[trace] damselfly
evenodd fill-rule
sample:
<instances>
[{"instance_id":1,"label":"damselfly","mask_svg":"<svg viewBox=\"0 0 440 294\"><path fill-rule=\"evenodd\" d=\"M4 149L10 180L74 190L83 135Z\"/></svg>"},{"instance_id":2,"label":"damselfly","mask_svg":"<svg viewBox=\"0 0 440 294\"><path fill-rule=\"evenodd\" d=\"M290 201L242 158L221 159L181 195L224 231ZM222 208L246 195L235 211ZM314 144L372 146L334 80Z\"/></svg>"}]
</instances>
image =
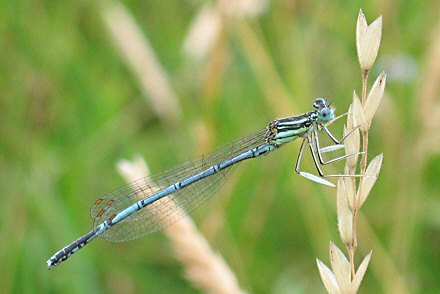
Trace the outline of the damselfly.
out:
<instances>
[{"instance_id":1,"label":"damselfly","mask_svg":"<svg viewBox=\"0 0 440 294\"><path fill-rule=\"evenodd\" d=\"M196 208L218 189L239 162L264 155L298 138L303 139L298 156L295 171L302 176L327 185L334 185L322 178L329 177L341 177L354 175L325 175L319 165L325 165L358 153L345 155L326 162L322 156L323 152L336 150L342 147L341 143L350 133L340 140L336 139L325 125L335 119L334 111L324 98L317 98L313 103L314 110L299 116L277 119L269 123L267 127L231 143L194 162L187 163L177 168L154 177L146 177L123 187L98 199L92 207L90 212L94 220L94 229L54 254L47 262L49 269L65 260L98 236L104 237L110 241L125 241L135 239L160 229L177 221ZM308 144L315 165L320 177L300 171L300 166L304 148ZM321 149L317 133L320 129L324 131L335 144Z\"/></svg>"}]
</instances>

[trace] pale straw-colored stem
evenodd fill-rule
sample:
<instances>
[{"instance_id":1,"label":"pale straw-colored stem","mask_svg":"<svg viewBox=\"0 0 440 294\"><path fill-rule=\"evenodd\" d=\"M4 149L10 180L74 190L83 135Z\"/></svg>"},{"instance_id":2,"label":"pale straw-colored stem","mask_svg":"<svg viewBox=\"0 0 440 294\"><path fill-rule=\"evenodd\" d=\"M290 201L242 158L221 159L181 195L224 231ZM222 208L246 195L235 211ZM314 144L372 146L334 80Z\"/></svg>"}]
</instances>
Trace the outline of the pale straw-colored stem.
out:
<instances>
[{"instance_id":1,"label":"pale straw-colored stem","mask_svg":"<svg viewBox=\"0 0 440 294\"><path fill-rule=\"evenodd\" d=\"M353 278L355 275L355 263L354 258L357 247L357 220L359 209L359 193L356 193L353 200L353 205L352 216L353 214L352 222L352 226L353 232L352 237L352 241L348 249L349 253L349 259L352 275ZM368 140L368 128L366 131L362 131L362 139L363 145L362 149L363 153L361 159L360 173L363 174L365 173L367 166ZM362 77L362 97L361 95L362 106L364 107L366 102L367 96L367 86L368 82L369 70L363 70ZM360 178L358 191L362 191L363 182L363 178Z\"/></svg>"},{"instance_id":2,"label":"pale straw-colored stem","mask_svg":"<svg viewBox=\"0 0 440 294\"><path fill-rule=\"evenodd\" d=\"M361 162L361 168L360 172L361 174L365 173L365 172L367 165L367 161L368 141L368 127L365 132L364 130L362 133L363 151ZM367 97L367 88L369 72L368 70L364 70L362 76L362 85L363 83L362 92L362 105L364 108L366 103ZM362 180L361 178L361 182L362 184Z\"/></svg>"},{"instance_id":3,"label":"pale straw-colored stem","mask_svg":"<svg viewBox=\"0 0 440 294\"><path fill-rule=\"evenodd\" d=\"M362 91L362 106L365 106L367 97L367 83L369 74L369 70L363 70L362 75L362 84L363 82Z\"/></svg>"}]
</instances>

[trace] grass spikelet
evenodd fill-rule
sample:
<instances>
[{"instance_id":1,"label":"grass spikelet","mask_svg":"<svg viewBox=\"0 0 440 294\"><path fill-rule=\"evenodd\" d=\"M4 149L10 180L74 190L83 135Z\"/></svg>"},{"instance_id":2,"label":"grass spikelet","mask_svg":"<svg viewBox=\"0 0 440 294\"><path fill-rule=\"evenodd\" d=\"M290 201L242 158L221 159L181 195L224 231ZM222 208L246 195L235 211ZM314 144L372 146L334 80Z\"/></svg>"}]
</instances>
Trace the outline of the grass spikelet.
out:
<instances>
[{"instance_id":1,"label":"grass spikelet","mask_svg":"<svg viewBox=\"0 0 440 294\"><path fill-rule=\"evenodd\" d=\"M357 270L352 282L351 286L350 293L355 293L357 292L365 274L369 264L371 257L372 252L370 252L364 259Z\"/></svg>"},{"instance_id":2,"label":"grass spikelet","mask_svg":"<svg viewBox=\"0 0 440 294\"><path fill-rule=\"evenodd\" d=\"M360 100L358 96L354 90L353 95L353 101L352 103L354 116L356 121L357 126L364 132L367 131L368 127L367 121L366 121L362 105Z\"/></svg>"},{"instance_id":3,"label":"grass spikelet","mask_svg":"<svg viewBox=\"0 0 440 294\"><path fill-rule=\"evenodd\" d=\"M381 40L382 24L382 17L378 18L369 25L367 24L365 16L361 9L358 16L358 19L356 33L356 44L359 62L360 66L363 71L369 71L373 65L376 59Z\"/></svg>"},{"instance_id":4,"label":"grass spikelet","mask_svg":"<svg viewBox=\"0 0 440 294\"><path fill-rule=\"evenodd\" d=\"M332 269L334 274L342 293L345 293L350 287L351 276L350 265L347 259L341 250L331 241L329 246L331 263Z\"/></svg>"},{"instance_id":5,"label":"grass spikelet","mask_svg":"<svg viewBox=\"0 0 440 294\"><path fill-rule=\"evenodd\" d=\"M352 215L351 211L349 207L348 194L348 189L346 189L345 183L346 181L342 178L338 179L337 192L337 200L338 222L338 226L341 238L346 245L350 244L353 237L352 234L353 233L352 226L353 222L352 221Z\"/></svg>"},{"instance_id":6,"label":"grass spikelet","mask_svg":"<svg viewBox=\"0 0 440 294\"><path fill-rule=\"evenodd\" d=\"M372 160L367 168L366 172L366 176L363 181L363 184L359 191L359 205L358 203L359 208L362 207L362 206L369 194L377 179L382 163L383 158L383 154L381 154L377 156Z\"/></svg>"},{"instance_id":7,"label":"grass spikelet","mask_svg":"<svg viewBox=\"0 0 440 294\"><path fill-rule=\"evenodd\" d=\"M365 105L365 115L364 113L365 118L369 125L371 124L372 118L373 118L382 99L384 92L386 81L386 77L385 73L381 73L376 80L371 90L368 95Z\"/></svg>"},{"instance_id":8,"label":"grass spikelet","mask_svg":"<svg viewBox=\"0 0 440 294\"><path fill-rule=\"evenodd\" d=\"M318 259L316 260L320 275L322 280L327 291L332 294L334 293L337 294L341 293L338 286L335 275L333 273L325 264Z\"/></svg>"},{"instance_id":9,"label":"grass spikelet","mask_svg":"<svg viewBox=\"0 0 440 294\"><path fill-rule=\"evenodd\" d=\"M346 163L346 168L345 173L350 174L354 174L358 159L358 154L360 146L359 130L357 128L355 129L357 123L353 111L355 107L350 107L348 114L346 127L344 129L344 137L350 132L352 133L344 140L345 146L346 154L355 154L355 155L348 157Z\"/></svg>"}]
</instances>

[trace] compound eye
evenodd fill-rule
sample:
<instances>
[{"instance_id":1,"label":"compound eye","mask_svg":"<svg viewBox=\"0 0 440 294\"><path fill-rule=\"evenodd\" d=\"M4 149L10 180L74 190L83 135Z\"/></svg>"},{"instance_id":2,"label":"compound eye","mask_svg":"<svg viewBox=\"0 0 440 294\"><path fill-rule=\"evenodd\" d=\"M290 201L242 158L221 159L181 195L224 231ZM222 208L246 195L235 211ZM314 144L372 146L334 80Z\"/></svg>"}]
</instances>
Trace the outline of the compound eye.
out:
<instances>
[{"instance_id":1,"label":"compound eye","mask_svg":"<svg viewBox=\"0 0 440 294\"><path fill-rule=\"evenodd\" d=\"M319 119L322 121L326 122L331 120L332 118L333 120L333 112L332 110L328 108L323 108L319 113Z\"/></svg>"}]
</instances>

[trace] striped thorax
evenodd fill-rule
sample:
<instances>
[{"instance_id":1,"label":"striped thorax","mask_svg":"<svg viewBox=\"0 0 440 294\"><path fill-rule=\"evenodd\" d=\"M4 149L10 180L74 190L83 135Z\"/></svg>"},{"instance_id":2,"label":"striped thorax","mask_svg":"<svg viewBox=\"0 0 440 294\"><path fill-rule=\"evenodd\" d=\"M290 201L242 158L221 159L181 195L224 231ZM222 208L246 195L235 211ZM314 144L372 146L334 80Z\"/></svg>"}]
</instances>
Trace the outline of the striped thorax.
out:
<instances>
[{"instance_id":1,"label":"striped thorax","mask_svg":"<svg viewBox=\"0 0 440 294\"><path fill-rule=\"evenodd\" d=\"M313 103L314 111L303 114L298 116L278 119L275 120L270 123L267 128L266 141L274 146L279 147L300 137L306 138L309 132L316 126L328 122L334 118L334 109L331 108L326 99L322 98L317 98Z\"/></svg>"}]
</instances>

